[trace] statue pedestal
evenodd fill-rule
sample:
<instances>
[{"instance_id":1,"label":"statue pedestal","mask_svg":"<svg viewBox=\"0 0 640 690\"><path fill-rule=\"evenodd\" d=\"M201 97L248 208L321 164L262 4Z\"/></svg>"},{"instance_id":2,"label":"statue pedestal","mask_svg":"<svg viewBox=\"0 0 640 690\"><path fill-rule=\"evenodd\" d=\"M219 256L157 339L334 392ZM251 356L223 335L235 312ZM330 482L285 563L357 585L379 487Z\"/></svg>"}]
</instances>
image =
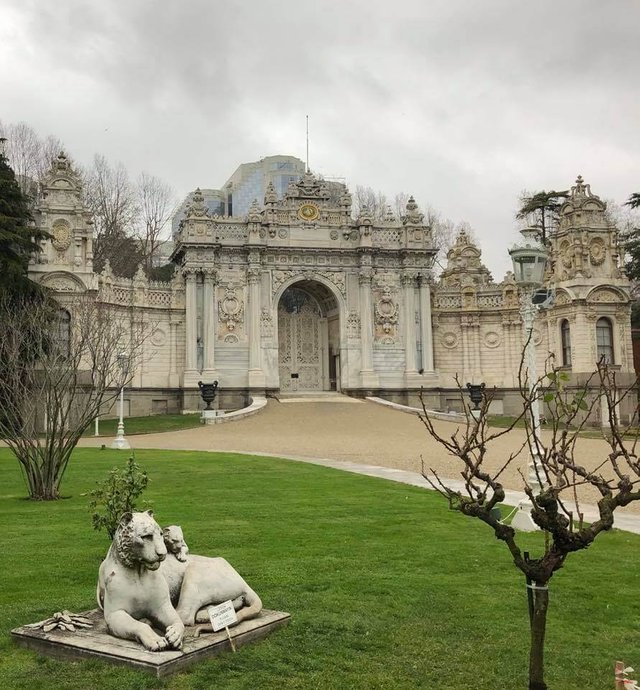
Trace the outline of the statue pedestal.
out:
<instances>
[{"instance_id":1,"label":"statue pedestal","mask_svg":"<svg viewBox=\"0 0 640 690\"><path fill-rule=\"evenodd\" d=\"M204 424L214 424L222 422L222 419L226 413L222 410L206 410L206 409L202 411L201 418L201 422Z\"/></svg>"},{"instance_id":2,"label":"statue pedestal","mask_svg":"<svg viewBox=\"0 0 640 690\"><path fill-rule=\"evenodd\" d=\"M98 609L81 614L93 622L93 627L73 632L57 629L46 633L42 630L23 626L10 631L16 643L44 655L70 661L95 659L149 672L159 678L184 669L199 661L231 650L230 643L224 630L217 633L206 633L197 638L193 636L194 628L188 627L185 633L183 649L158 652L149 652L136 643L114 637L108 633L102 613ZM263 610L258 617L240 623L228 629L237 649L265 637L274 630L287 624L291 618L289 613Z\"/></svg>"}]
</instances>

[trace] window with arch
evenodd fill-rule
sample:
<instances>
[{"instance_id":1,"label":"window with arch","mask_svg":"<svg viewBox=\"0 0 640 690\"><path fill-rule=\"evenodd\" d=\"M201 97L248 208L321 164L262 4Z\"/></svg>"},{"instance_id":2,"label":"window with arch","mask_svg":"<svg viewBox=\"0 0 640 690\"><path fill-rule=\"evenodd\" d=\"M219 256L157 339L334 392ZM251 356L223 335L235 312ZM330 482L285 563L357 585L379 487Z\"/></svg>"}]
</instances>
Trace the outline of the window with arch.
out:
<instances>
[{"instance_id":1,"label":"window with arch","mask_svg":"<svg viewBox=\"0 0 640 690\"><path fill-rule=\"evenodd\" d=\"M570 325L568 320L564 319L561 323L560 330L561 336L562 358L562 365L568 367L572 365L571 356L571 346Z\"/></svg>"},{"instance_id":2,"label":"window with arch","mask_svg":"<svg viewBox=\"0 0 640 690\"><path fill-rule=\"evenodd\" d=\"M65 358L69 356L70 352L70 327L71 317L69 312L65 309L62 308L58 310L57 317L57 327L55 337L57 347L61 356Z\"/></svg>"},{"instance_id":3,"label":"window with arch","mask_svg":"<svg viewBox=\"0 0 640 690\"><path fill-rule=\"evenodd\" d=\"M604 359L607 364L614 364L613 329L611 320L605 317L602 317L597 320L596 325L597 354L598 360Z\"/></svg>"}]
</instances>

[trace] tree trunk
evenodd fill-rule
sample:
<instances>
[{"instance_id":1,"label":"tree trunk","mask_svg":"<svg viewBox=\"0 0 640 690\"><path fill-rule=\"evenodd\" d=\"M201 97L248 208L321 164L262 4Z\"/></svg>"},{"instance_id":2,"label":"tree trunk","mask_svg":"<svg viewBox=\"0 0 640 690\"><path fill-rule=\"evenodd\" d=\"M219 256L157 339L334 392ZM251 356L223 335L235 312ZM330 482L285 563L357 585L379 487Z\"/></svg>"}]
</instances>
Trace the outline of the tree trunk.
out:
<instances>
[{"instance_id":1,"label":"tree trunk","mask_svg":"<svg viewBox=\"0 0 640 690\"><path fill-rule=\"evenodd\" d=\"M531 641L529 671L529 690L547 690L547 686L543 680L544 670L544 662L543 658L544 650L544 643L549 596L547 587L541 588L537 585L534 585L534 604L533 617L531 621Z\"/></svg>"}]
</instances>

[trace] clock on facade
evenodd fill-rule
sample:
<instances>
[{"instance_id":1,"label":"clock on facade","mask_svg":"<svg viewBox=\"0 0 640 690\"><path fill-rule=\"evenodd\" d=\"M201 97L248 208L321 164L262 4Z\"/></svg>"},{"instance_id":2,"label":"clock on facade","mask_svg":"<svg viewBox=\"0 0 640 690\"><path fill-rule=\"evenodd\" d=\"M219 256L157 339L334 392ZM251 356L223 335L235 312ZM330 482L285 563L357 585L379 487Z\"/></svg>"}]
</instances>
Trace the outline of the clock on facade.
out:
<instances>
[{"instance_id":1,"label":"clock on facade","mask_svg":"<svg viewBox=\"0 0 640 690\"><path fill-rule=\"evenodd\" d=\"M319 209L317 205L313 203L303 203L298 210L298 215L301 220L309 222L316 220L319 216Z\"/></svg>"}]
</instances>

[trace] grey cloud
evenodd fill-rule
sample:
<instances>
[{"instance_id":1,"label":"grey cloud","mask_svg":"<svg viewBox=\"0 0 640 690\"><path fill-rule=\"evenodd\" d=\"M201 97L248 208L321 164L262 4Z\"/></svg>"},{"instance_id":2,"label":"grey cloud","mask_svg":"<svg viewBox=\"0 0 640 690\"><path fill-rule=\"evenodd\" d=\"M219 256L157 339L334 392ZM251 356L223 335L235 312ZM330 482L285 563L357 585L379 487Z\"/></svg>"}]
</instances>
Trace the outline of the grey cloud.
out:
<instances>
[{"instance_id":1,"label":"grey cloud","mask_svg":"<svg viewBox=\"0 0 640 690\"><path fill-rule=\"evenodd\" d=\"M61 134L75 157L87 161L96 150L115 160L122 159L135 175L142 167L164 177L182 193L197 186L220 185L239 163L273 153L304 154L304 115L311 114L311 165L325 174L346 177L351 185L370 185L389 193L408 191L455 219L467 219L475 228L488 263L499 278L508 266L504 237L513 232L516 197L522 189L569 186L579 171L589 177L595 192L621 201L640 185L640 142L637 137L640 97L635 86L640 47L636 36L640 10L636 1L571 0L518 3L512 0L342 1L246 0L194 0L178 3L60 0L53 4L6 0L26 26L25 62L11 66L28 81L36 78L31 65L37 60L39 89L10 101L1 119L36 121L48 133ZM84 89L84 99L58 92L61 82Z\"/></svg>"}]
</instances>

